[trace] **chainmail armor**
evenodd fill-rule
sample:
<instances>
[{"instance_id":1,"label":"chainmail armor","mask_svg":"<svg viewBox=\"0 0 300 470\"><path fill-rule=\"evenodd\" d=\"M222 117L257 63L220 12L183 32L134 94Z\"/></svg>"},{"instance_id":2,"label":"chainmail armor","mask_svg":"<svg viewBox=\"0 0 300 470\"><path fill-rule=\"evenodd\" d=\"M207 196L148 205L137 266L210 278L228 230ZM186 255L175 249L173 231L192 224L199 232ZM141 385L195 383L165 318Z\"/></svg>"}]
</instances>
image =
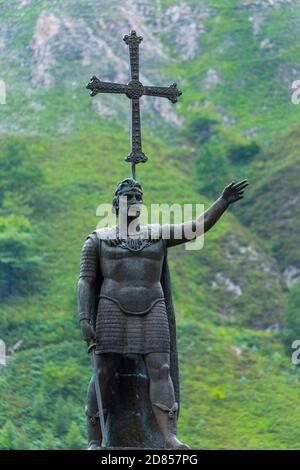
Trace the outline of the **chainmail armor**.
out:
<instances>
[{"instance_id":1,"label":"chainmail armor","mask_svg":"<svg viewBox=\"0 0 300 470\"><path fill-rule=\"evenodd\" d=\"M87 277L95 277L97 273L99 266L99 259L97 245L97 236L93 234L88 237L83 246L81 255L80 268L80 278Z\"/></svg>"}]
</instances>

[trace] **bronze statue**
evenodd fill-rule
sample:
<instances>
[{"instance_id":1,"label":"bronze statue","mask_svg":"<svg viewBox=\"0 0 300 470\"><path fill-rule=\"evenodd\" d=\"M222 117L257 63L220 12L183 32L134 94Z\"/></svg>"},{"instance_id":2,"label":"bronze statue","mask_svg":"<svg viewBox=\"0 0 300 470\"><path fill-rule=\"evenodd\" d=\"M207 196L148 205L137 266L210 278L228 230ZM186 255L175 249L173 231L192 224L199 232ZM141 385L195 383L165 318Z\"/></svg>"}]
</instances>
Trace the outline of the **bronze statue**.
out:
<instances>
[{"instance_id":1,"label":"bronze statue","mask_svg":"<svg viewBox=\"0 0 300 470\"><path fill-rule=\"evenodd\" d=\"M143 162L146 158L142 151L139 112L139 98L144 94L163 96L175 101L180 94L175 85L167 89L159 88L154 94L138 82L138 45L142 39L133 32L124 39L129 44L132 70L132 81L127 85L118 85L118 93L125 92L132 101L133 116L132 123L132 151L127 160L131 162L131 177L118 184L113 200L113 206L117 220L116 227L99 229L89 235L83 246L78 287L78 301L79 317L83 339L87 342L93 358L94 374L89 385L86 411L88 432L88 448L92 450L111 445L120 446L132 446L132 441L145 443L145 437L135 440L135 434L143 434L146 421L141 414L147 403L147 398L139 399L139 412L134 413L139 422L131 431L127 416L120 426L125 427L125 433L134 437L113 438L111 430L117 418L110 420L116 400L121 402L118 409L122 410L121 398L112 389L112 382L118 371L123 358L136 358L144 363L149 387L149 402L155 422L162 437L161 447L172 449L189 449L177 437L176 427L179 407L179 386L175 320L167 260L168 248L190 241L212 228L229 206L242 198L248 182L231 183L213 205L195 220L176 225L140 225L140 210L143 203L143 193L141 185L135 180L135 164ZM93 95L98 92L110 91L108 86L94 77L89 85ZM127 366L124 376L128 382L131 374Z\"/></svg>"}]
</instances>

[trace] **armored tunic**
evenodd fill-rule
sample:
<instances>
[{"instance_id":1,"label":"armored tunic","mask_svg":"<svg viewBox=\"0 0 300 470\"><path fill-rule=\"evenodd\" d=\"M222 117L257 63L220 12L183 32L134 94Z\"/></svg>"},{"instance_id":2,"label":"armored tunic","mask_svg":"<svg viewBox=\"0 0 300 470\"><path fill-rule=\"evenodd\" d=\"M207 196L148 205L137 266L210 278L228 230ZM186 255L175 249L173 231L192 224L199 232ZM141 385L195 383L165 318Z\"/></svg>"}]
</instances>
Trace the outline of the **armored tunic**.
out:
<instances>
[{"instance_id":1,"label":"armored tunic","mask_svg":"<svg viewBox=\"0 0 300 470\"><path fill-rule=\"evenodd\" d=\"M96 322L96 353L143 354L154 352L170 352L170 332L163 290L160 281L166 246L163 239L156 239L145 243L141 250L132 250L98 237L95 232L89 236L84 245L82 253L80 277L88 276L97 279L100 272L103 279L100 291Z\"/></svg>"},{"instance_id":2,"label":"armored tunic","mask_svg":"<svg viewBox=\"0 0 300 470\"><path fill-rule=\"evenodd\" d=\"M154 304L150 310L144 315L134 315L124 313L118 305L109 299L104 298L100 298L96 324L96 353L118 353L123 355L140 354L144 355L153 352L170 352L170 339L169 326L165 303L164 301L160 301Z\"/></svg>"}]
</instances>

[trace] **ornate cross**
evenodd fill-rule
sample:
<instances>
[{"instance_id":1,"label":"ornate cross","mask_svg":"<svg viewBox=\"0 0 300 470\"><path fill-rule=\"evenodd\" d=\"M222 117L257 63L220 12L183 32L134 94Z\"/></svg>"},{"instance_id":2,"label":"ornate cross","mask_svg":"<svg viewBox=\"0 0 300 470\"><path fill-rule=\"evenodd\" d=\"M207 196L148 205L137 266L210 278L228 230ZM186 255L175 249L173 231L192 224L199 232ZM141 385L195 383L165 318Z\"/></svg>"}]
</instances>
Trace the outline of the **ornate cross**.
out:
<instances>
[{"instance_id":1,"label":"ornate cross","mask_svg":"<svg viewBox=\"0 0 300 470\"><path fill-rule=\"evenodd\" d=\"M135 180L135 165L139 163L143 163L147 161L147 156L142 152L141 130L140 107L139 99L144 95L163 97L169 99L172 103L176 103L178 98L182 93L177 88L176 82L167 87L144 86L139 80L139 45L144 38L136 35L136 31L131 31L131 35L125 35L123 39L129 48L131 79L127 85L102 81L95 76L92 77L87 87L91 92L91 97L99 93L108 93L125 94L131 101L131 153L124 159L128 162L131 162L131 177Z\"/></svg>"}]
</instances>

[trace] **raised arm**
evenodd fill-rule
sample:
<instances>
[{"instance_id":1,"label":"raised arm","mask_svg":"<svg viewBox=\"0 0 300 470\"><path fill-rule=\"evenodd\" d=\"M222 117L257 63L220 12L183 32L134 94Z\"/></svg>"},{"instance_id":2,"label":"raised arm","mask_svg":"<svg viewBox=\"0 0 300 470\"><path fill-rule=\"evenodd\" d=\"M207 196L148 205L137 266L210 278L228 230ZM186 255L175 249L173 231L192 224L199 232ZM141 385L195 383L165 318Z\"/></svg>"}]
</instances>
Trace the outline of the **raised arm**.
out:
<instances>
[{"instance_id":1,"label":"raised arm","mask_svg":"<svg viewBox=\"0 0 300 470\"><path fill-rule=\"evenodd\" d=\"M213 203L211 207L199 216L196 220L192 220L181 224L174 224L170 226L163 226L162 233L167 242L167 246L169 247L188 242L198 237L212 228L231 204L243 198L245 188L249 185L246 179L238 183L233 182L226 187L219 198Z\"/></svg>"},{"instance_id":2,"label":"raised arm","mask_svg":"<svg viewBox=\"0 0 300 470\"><path fill-rule=\"evenodd\" d=\"M80 266L80 273L77 290L78 313L83 339L88 342L95 338L95 333L91 322L92 318L92 308L94 300L94 287L97 276L97 271L99 268L97 248L96 247L95 242L92 238L88 238L84 244L82 250Z\"/></svg>"}]
</instances>

